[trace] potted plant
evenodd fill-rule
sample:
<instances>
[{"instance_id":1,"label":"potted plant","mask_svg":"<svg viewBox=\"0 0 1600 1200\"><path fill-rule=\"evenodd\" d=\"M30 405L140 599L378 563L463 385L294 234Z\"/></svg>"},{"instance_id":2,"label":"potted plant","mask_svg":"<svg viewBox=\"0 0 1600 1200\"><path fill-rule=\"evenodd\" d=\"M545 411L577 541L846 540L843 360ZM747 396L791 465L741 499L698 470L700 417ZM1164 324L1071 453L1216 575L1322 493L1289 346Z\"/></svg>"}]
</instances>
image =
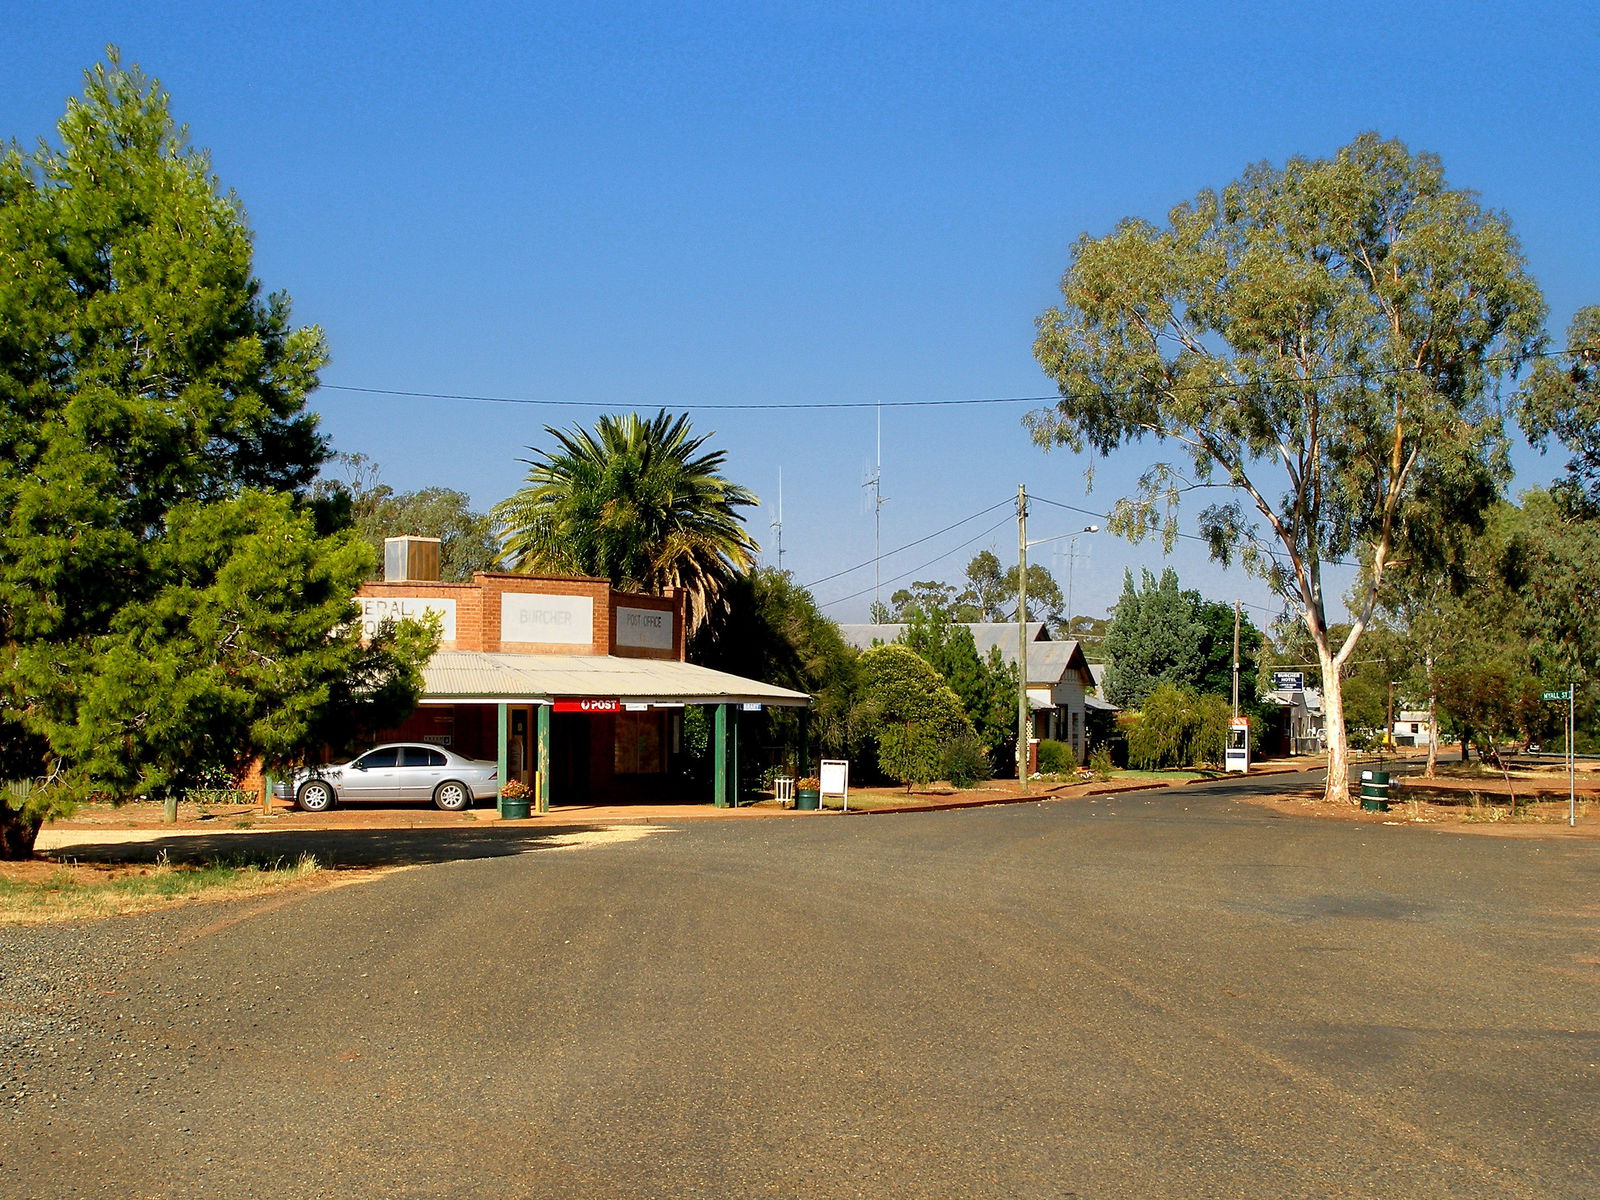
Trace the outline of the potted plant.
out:
<instances>
[{"instance_id":1,"label":"potted plant","mask_svg":"<svg viewBox=\"0 0 1600 1200\"><path fill-rule=\"evenodd\" d=\"M798 810L817 810L820 806L820 780L815 776L806 776L796 780L794 807Z\"/></svg>"},{"instance_id":2,"label":"potted plant","mask_svg":"<svg viewBox=\"0 0 1600 1200\"><path fill-rule=\"evenodd\" d=\"M530 816L530 806L531 790L527 784L517 779L509 779L500 788L500 806L501 814L504 819L524 819Z\"/></svg>"}]
</instances>

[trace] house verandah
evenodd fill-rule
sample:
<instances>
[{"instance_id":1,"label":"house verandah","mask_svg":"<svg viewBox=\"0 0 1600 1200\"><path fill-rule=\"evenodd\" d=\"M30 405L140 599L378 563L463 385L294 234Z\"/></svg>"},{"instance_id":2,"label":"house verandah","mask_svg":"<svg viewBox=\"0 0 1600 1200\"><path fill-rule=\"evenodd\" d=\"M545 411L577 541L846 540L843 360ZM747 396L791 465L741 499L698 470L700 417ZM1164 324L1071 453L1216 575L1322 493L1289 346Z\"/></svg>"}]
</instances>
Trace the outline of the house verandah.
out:
<instances>
[{"instance_id":1,"label":"house verandah","mask_svg":"<svg viewBox=\"0 0 1600 1200\"><path fill-rule=\"evenodd\" d=\"M809 695L686 662L683 595L658 596L617 591L605 580L479 572L467 583L443 583L437 579L437 546L433 539L398 538L386 544L386 579L364 585L357 596L365 625L391 618L434 616L440 627L440 645L424 669L422 698L412 715L377 740L431 742L470 757L498 762L500 779L528 784L540 812L554 804L706 801L724 807L737 796L739 713L761 707L806 707ZM707 708L712 776L709 796L684 795L679 768L686 759L685 713L695 707Z\"/></svg>"}]
</instances>

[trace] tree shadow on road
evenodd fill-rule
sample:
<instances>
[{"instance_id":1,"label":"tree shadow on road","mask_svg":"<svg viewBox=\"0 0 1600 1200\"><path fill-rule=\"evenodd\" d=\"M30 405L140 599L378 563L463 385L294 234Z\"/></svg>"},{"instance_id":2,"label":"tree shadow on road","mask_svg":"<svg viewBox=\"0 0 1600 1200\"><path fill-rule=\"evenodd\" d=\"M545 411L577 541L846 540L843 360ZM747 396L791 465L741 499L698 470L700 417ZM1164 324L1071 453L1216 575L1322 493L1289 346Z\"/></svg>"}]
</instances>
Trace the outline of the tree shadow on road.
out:
<instances>
[{"instance_id":1,"label":"tree shadow on road","mask_svg":"<svg viewBox=\"0 0 1600 1200\"><path fill-rule=\"evenodd\" d=\"M500 825L479 829L442 828L293 830L157 836L141 841L88 841L52 848L46 856L60 862L143 863L162 861L189 863L242 860L258 863L281 859L292 861L309 854L325 868L395 867L508 856L569 847L617 830L595 825L565 824L509 827ZM627 837L655 831L656 827L626 825Z\"/></svg>"}]
</instances>

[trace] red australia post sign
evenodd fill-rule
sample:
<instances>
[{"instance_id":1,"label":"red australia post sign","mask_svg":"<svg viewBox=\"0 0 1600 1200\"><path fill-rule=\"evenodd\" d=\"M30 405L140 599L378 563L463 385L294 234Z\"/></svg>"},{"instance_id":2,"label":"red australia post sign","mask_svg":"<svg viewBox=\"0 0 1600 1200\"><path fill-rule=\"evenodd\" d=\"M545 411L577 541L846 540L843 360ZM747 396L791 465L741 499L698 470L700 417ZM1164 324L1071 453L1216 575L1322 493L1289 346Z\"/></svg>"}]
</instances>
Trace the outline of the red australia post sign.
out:
<instances>
[{"instance_id":1,"label":"red australia post sign","mask_svg":"<svg viewBox=\"0 0 1600 1200\"><path fill-rule=\"evenodd\" d=\"M582 698L558 698L553 701L552 708L555 713L582 713L586 714L615 713L622 711L620 699Z\"/></svg>"}]
</instances>

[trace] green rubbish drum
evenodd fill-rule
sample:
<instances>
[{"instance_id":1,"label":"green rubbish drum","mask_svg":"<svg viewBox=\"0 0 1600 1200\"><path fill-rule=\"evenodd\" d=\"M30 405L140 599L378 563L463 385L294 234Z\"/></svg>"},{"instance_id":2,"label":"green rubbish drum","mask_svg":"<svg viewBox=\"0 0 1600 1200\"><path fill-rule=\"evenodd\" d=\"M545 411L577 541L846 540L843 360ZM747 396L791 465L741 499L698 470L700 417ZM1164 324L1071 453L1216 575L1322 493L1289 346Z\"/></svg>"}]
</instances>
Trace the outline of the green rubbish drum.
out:
<instances>
[{"instance_id":1,"label":"green rubbish drum","mask_svg":"<svg viewBox=\"0 0 1600 1200\"><path fill-rule=\"evenodd\" d=\"M820 803L820 791L812 789L796 789L793 807L798 810L818 810Z\"/></svg>"},{"instance_id":2,"label":"green rubbish drum","mask_svg":"<svg viewBox=\"0 0 1600 1200\"><path fill-rule=\"evenodd\" d=\"M1369 811L1388 811L1390 788L1390 774L1382 771L1362 771L1361 776L1361 787L1360 791L1361 809Z\"/></svg>"}]
</instances>

